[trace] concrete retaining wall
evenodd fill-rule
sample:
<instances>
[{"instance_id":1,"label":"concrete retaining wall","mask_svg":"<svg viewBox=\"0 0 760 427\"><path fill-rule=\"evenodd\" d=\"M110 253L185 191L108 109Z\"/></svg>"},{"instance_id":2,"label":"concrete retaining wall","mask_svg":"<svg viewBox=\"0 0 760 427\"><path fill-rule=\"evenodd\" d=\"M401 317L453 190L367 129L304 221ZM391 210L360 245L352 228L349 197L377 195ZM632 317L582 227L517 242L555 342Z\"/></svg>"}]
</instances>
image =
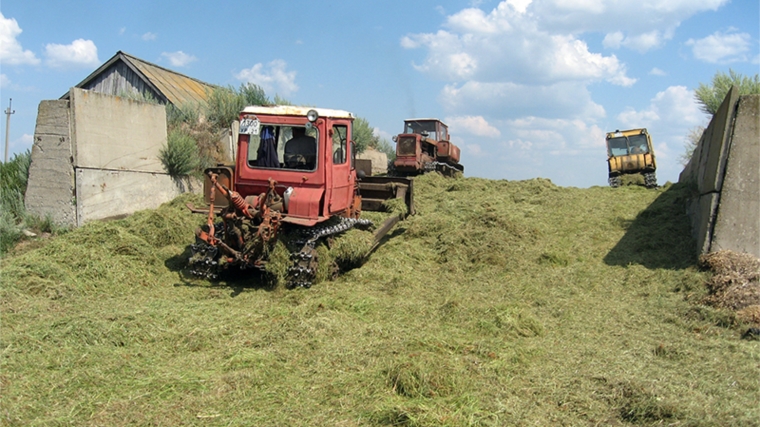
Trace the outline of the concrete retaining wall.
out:
<instances>
[{"instance_id":1,"label":"concrete retaining wall","mask_svg":"<svg viewBox=\"0 0 760 427\"><path fill-rule=\"evenodd\" d=\"M710 249L710 251L728 249L738 252L747 252L760 258L760 95L740 97L738 104L725 172Z\"/></svg>"},{"instance_id":2,"label":"concrete retaining wall","mask_svg":"<svg viewBox=\"0 0 760 427\"><path fill-rule=\"evenodd\" d=\"M63 225L76 225L77 219L75 204L76 197L72 145L70 127L70 112L68 100L41 101L39 106L32 151L32 161L29 168L29 176L25 199L25 206L28 211L43 217L49 216L55 223Z\"/></svg>"},{"instance_id":3,"label":"concrete retaining wall","mask_svg":"<svg viewBox=\"0 0 760 427\"><path fill-rule=\"evenodd\" d=\"M166 173L154 173L122 170L122 171L76 168L76 189L78 196L76 202L77 224L81 225L91 220L122 216L140 210L154 208L165 202L169 201L181 194L180 190Z\"/></svg>"},{"instance_id":4,"label":"concrete retaining wall","mask_svg":"<svg viewBox=\"0 0 760 427\"><path fill-rule=\"evenodd\" d=\"M28 211L44 216L49 215L59 225L80 226L89 221L126 215L142 209L154 208L193 188L175 182L164 171L158 156L160 150L166 143L166 124L165 107L87 91L75 88L70 91L70 101L44 101L40 104L25 202Z\"/></svg>"},{"instance_id":5,"label":"concrete retaining wall","mask_svg":"<svg viewBox=\"0 0 760 427\"><path fill-rule=\"evenodd\" d=\"M166 111L164 106L137 101L76 88L72 88L70 92L72 119L72 135L75 141L74 147L74 167L85 168L138 171L163 173L164 169L158 158L160 148L165 144L167 139L166 124Z\"/></svg>"},{"instance_id":6,"label":"concrete retaining wall","mask_svg":"<svg viewBox=\"0 0 760 427\"><path fill-rule=\"evenodd\" d=\"M688 182L694 186L695 192L689 211L694 235L700 254L725 249L749 253L760 258L760 117L758 111L760 95L739 96L735 87L728 94L709 124L697 146L691 160L680 175L679 182Z\"/></svg>"}]
</instances>

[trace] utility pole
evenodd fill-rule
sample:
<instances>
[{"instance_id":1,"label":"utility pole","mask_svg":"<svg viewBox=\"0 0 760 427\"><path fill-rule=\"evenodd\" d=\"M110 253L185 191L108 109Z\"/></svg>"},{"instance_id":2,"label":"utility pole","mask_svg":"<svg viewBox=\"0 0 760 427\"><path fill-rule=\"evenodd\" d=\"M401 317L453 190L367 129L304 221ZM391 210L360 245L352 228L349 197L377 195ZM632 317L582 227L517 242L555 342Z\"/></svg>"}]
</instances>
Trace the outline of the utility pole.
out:
<instances>
[{"instance_id":1,"label":"utility pole","mask_svg":"<svg viewBox=\"0 0 760 427\"><path fill-rule=\"evenodd\" d=\"M10 97L9 106L4 112L6 115L6 123L5 144L5 148L4 163L8 163L8 156L9 136L10 116L15 113L15 110L11 110L12 103L12 99Z\"/></svg>"}]
</instances>

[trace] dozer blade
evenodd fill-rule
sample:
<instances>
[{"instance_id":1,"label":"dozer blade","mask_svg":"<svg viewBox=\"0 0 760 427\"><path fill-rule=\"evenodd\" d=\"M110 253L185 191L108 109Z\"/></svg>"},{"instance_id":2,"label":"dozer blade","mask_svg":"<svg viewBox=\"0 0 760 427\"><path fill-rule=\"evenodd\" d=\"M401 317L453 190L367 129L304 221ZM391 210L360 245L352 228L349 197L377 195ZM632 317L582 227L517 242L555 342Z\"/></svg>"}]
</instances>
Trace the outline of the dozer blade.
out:
<instances>
[{"instance_id":1,"label":"dozer blade","mask_svg":"<svg viewBox=\"0 0 760 427\"><path fill-rule=\"evenodd\" d=\"M403 199L407 207L407 211L408 215L414 215L413 178L376 176L372 176L361 179L358 184L360 193L362 197L362 210L373 211L383 211L383 203L387 200L396 198Z\"/></svg>"}]
</instances>

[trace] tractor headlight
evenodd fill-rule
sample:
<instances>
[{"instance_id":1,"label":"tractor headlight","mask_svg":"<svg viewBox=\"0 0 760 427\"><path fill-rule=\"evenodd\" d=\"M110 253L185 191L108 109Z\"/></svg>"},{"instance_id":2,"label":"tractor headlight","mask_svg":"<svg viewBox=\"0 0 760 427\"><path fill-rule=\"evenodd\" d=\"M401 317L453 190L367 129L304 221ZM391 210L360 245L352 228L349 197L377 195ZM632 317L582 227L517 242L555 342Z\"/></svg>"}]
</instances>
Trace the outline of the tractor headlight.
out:
<instances>
[{"instance_id":1,"label":"tractor headlight","mask_svg":"<svg viewBox=\"0 0 760 427\"><path fill-rule=\"evenodd\" d=\"M290 198L294 190L293 187L288 187L284 193L283 196L285 211L288 212L288 210Z\"/></svg>"},{"instance_id":2,"label":"tractor headlight","mask_svg":"<svg viewBox=\"0 0 760 427\"><path fill-rule=\"evenodd\" d=\"M307 112L307 118L310 122L314 122L319 118L318 113L316 110L312 109Z\"/></svg>"}]
</instances>

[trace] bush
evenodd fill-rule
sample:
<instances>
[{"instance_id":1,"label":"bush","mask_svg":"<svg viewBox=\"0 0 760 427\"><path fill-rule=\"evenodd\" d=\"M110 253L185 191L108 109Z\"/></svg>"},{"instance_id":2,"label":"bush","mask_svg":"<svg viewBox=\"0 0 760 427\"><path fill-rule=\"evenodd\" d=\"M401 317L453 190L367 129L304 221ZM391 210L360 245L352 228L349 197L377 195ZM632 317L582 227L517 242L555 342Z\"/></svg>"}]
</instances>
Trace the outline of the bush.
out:
<instances>
[{"instance_id":1,"label":"bush","mask_svg":"<svg viewBox=\"0 0 760 427\"><path fill-rule=\"evenodd\" d=\"M745 76L730 69L728 74L720 71L716 72L709 84L700 83L698 87L695 91L695 98L700 105L700 109L704 112L711 115L715 114L732 86L736 86L740 95L756 94L760 93L760 77L757 73L753 76Z\"/></svg>"},{"instance_id":2,"label":"bush","mask_svg":"<svg viewBox=\"0 0 760 427\"><path fill-rule=\"evenodd\" d=\"M200 116L201 114L199 105L191 103L188 103L177 106L172 104L167 104L166 108L167 122L167 126L169 130L173 129L182 125L183 123L192 124L200 122Z\"/></svg>"},{"instance_id":3,"label":"bush","mask_svg":"<svg viewBox=\"0 0 760 427\"><path fill-rule=\"evenodd\" d=\"M186 177L195 173L199 170L201 163L196 142L189 134L180 129L174 129L168 134L167 141L167 145L160 150L159 154L159 158L168 174L174 179Z\"/></svg>"}]
</instances>

